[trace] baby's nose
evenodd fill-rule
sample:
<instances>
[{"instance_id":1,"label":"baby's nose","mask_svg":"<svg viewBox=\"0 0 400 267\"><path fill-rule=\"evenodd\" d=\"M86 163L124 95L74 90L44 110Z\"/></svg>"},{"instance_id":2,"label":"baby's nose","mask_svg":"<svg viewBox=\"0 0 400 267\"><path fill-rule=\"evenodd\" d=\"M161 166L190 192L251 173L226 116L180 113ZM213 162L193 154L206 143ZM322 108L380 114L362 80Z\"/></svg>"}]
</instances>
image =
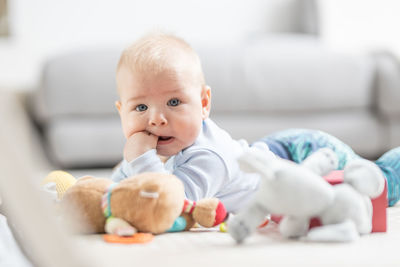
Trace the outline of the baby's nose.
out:
<instances>
[{"instance_id":1,"label":"baby's nose","mask_svg":"<svg viewBox=\"0 0 400 267\"><path fill-rule=\"evenodd\" d=\"M151 116L149 123L152 126L162 126L167 125L167 120L163 114L161 113L156 113Z\"/></svg>"}]
</instances>

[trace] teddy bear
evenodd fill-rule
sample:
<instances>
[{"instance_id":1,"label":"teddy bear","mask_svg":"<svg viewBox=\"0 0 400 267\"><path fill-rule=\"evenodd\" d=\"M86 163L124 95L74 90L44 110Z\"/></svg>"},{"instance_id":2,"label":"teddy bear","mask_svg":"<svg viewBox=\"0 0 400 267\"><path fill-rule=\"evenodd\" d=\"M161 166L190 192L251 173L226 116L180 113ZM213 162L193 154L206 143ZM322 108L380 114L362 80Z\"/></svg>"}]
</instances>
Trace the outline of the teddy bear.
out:
<instances>
[{"instance_id":1,"label":"teddy bear","mask_svg":"<svg viewBox=\"0 0 400 267\"><path fill-rule=\"evenodd\" d=\"M196 202L186 199L183 184L176 176L164 173L143 173L126 179L118 183L114 183L110 179L87 176L80 178L75 182L70 174L60 171L54 171L47 176L43 183L48 188L53 187L57 189L58 199L61 215L77 232L86 234L105 233L123 236L129 236L139 232L158 234L168 231L181 231L190 229L196 223L204 227L213 227L225 221L228 215L222 202L215 198L202 199ZM62 185L66 182L68 186Z\"/></svg>"},{"instance_id":2,"label":"teddy bear","mask_svg":"<svg viewBox=\"0 0 400 267\"><path fill-rule=\"evenodd\" d=\"M338 167L338 160L335 152L327 147L313 153L300 164L279 158L269 158L261 151L257 149L249 149L238 159L241 169L247 172L255 172L261 175L261 183L251 202L234 217L229 221L228 230L233 239L240 243L252 233L267 215L272 214L284 215L279 224L279 231L285 238L297 238L308 241L331 242L348 242L357 239L360 235L370 233L372 228L372 209L371 198L377 197L384 191L385 179L381 171L373 162L363 159L356 159L349 162L345 167L343 174L344 182L333 187L321 177ZM319 218L322 226L309 229L311 218Z\"/></svg>"}]
</instances>

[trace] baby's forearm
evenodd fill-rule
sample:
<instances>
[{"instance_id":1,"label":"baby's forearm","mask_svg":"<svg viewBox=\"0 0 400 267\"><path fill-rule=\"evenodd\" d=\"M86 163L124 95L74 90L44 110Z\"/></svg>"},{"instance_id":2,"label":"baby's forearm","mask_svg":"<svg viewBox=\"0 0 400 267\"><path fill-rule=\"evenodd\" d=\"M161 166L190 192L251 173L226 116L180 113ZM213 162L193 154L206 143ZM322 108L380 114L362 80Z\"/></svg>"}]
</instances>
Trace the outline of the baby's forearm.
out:
<instances>
[{"instance_id":1,"label":"baby's forearm","mask_svg":"<svg viewBox=\"0 0 400 267\"><path fill-rule=\"evenodd\" d=\"M165 168L163 163L157 155L155 149L152 149L130 162L124 160L120 165L114 172L111 177L112 181L118 182L126 178L145 172L167 172Z\"/></svg>"}]
</instances>

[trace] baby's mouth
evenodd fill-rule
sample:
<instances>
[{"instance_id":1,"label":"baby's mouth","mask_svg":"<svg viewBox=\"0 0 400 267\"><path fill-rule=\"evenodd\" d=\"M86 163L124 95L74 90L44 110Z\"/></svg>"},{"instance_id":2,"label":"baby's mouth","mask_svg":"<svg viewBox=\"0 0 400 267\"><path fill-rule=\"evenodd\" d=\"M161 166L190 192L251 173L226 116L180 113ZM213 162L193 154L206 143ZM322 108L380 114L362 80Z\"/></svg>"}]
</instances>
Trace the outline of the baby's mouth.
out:
<instances>
[{"instance_id":1,"label":"baby's mouth","mask_svg":"<svg viewBox=\"0 0 400 267\"><path fill-rule=\"evenodd\" d=\"M171 136L159 136L158 140L158 144L162 145L171 143L172 142L174 138Z\"/></svg>"}]
</instances>

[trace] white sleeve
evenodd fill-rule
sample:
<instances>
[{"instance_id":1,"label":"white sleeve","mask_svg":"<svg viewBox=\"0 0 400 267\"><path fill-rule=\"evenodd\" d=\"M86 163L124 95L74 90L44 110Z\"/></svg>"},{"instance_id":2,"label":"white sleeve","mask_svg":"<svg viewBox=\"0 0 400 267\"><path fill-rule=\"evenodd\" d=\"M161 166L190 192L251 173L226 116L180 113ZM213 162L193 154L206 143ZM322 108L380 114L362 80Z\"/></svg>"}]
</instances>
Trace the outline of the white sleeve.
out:
<instances>
[{"instance_id":1,"label":"white sleeve","mask_svg":"<svg viewBox=\"0 0 400 267\"><path fill-rule=\"evenodd\" d=\"M202 150L192 151L180 157L175 164L173 174L177 176L184 184L186 197L191 200L197 201L197 200L208 197L214 197L229 180L229 176L228 169L223 159L217 154L209 150L203 149Z\"/></svg>"},{"instance_id":2,"label":"white sleeve","mask_svg":"<svg viewBox=\"0 0 400 267\"><path fill-rule=\"evenodd\" d=\"M115 170L111 176L111 178L114 182L118 182L128 177L136 175L140 173L147 172L167 172L164 167L164 165L156 154L156 150L152 149L143 154L137 158L130 162L123 160L119 167Z\"/></svg>"},{"instance_id":3,"label":"white sleeve","mask_svg":"<svg viewBox=\"0 0 400 267\"><path fill-rule=\"evenodd\" d=\"M192 151L182 154L177 159L174 165L172 174L176 175L184 184L186 197L191 200L197 201L198 200L207 197L215 197L225 183L229 181L229 176L228 169L222 158L212 151L205 149ZM145 172L168 172L154 150L150 150L131 162L123 161L119 167L114 172L111 177L113 181L118 182L128 177Z\"/></svg>"}]
</instances>

